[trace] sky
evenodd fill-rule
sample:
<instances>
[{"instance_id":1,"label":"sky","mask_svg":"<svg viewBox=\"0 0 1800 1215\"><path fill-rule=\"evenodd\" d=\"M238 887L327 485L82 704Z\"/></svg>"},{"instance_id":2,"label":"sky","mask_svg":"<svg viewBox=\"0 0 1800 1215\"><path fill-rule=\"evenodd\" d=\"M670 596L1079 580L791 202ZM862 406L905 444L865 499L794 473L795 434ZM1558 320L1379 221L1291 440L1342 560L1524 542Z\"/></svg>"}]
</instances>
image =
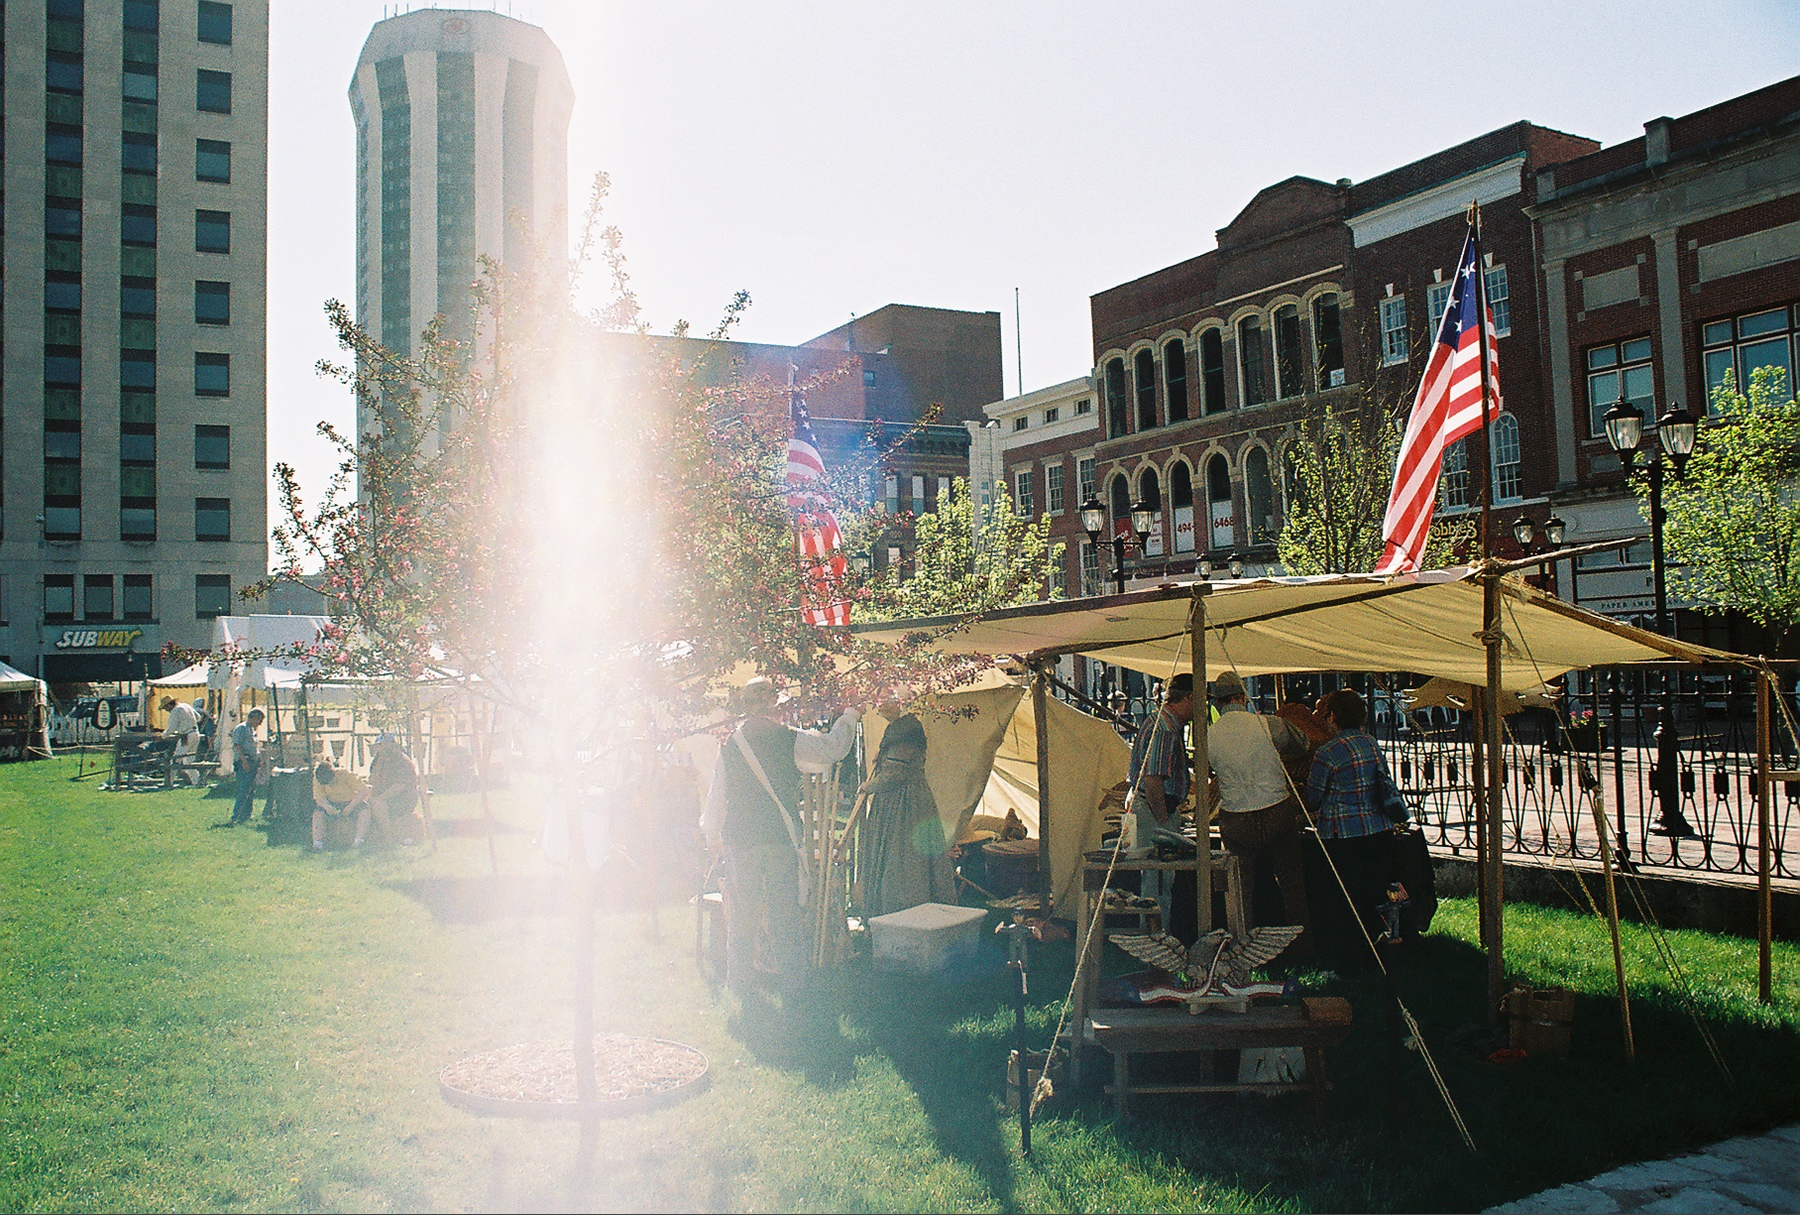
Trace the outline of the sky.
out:
<instances>
[{"instance_id":1,"label":"sky","mask_svg":"<svg viewBox=\"0 0 1800 1215\"><path fill-rule=\"evenodd\" d=\"M1059 383L1091 370L1090 295L1214 247L1215 235L1262 187L1293 176L1361 180L1520 119L1614 144L1640 135L1645 120L1699 109L1800 72L1800 7L1787 0L1592 0L1456 6L1406 1L1262 4L1127 0L1085 4L1018 0L762 1L499 0L481 4L543 27L562 50L577 94L569 138L570 215L579 217L595 172L612 177L607 220L623 229L634 287L655 330L685 319L709 328L739 288L754 301L738 337L795 344L891 302L1002 313L1007 393ZM386 10L461 7L359 0L272 0L269 239L269 460L296 464L304 486L321 486L334 463L315 425L354 417L345 389L314 374L318 359L337 357L322 303L354 299L354 132L346 92L364 37Z\"/></svg>"}]
</instances>

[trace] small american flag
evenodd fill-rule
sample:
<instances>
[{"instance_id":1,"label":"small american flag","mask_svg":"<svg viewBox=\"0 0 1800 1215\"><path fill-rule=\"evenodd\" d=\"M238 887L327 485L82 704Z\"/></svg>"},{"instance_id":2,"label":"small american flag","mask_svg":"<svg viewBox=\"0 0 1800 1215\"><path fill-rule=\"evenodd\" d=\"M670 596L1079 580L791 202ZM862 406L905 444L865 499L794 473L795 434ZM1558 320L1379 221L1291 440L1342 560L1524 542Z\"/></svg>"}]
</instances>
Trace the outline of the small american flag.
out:
<instances>
[{"instance_id":1,"label":"small american flag","mask_svg":"<svg viewBox=\"0 0 1800 1215\"><path fill-rule=\"evenodd\" d=\"M802 621L820 627L841 627L849 625L851 604L841 593L841 582L847 570L839 527L825 494L824 468L802 393L790 391L792 434L788 450L786 479L788 508L794 513L796 530L795 547L805 577L801 605Z\"/></svg>"},{"instance_id":2,"label":"small american flag","mask_svg":"<svg viewBox=\"0 0 1800 1215\"><path fill-rule=\"evenodd\" d=\"M1396 464L1395 477L1383 526L1385 549L1375 573L1412 573L1420 568L1437 496L1443 453L1449 445L1482 427L1482 382L1479 351L1478 309L1485 308L1478 243L1472 225L1461 257L1454 285L1417 393ZM1500 413L1498 358L1492 336L1492 314L1487 316L1490 417Z\"/></svg>"}]
</instances>

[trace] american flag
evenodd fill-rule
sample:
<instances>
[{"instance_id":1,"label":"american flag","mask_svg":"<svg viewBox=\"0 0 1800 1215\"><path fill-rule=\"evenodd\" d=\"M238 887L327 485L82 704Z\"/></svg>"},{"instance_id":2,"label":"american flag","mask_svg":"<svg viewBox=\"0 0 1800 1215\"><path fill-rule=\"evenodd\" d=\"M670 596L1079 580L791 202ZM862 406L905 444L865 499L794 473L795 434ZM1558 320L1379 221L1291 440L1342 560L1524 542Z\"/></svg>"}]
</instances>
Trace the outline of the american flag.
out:
<instances>
[{"instance_id":1,"label":"american flag","mask_svg":"<svg viewBox=\"0 0 1800 1215\"><path fill-rule=\"evenodd\" d=\"M788 504L795 517L795 548L805 577L801 605L802 621L820 627L841 627L849 625L851 604L841 593L841 582L847 570L841 532L826 496L824 480L825 471L802 393L790 392L792 432L788 450L786 479Z\"/></svg>"},{"instance_id":2,"label":"american flag","mask_svg":"<svg viewBox=\"0 0 1800 1215\"><path fill-rule=\"evenodd\" d=\"M1437 496L1443 453L1449 445L1482 427L1482 382L1479 351L1478 310L1485 307L1478 242L1472 225L1461 256L1455 282L1415 399L1396 464L1395 477L1383 526L1384 552L1375 573L1410 573L1420 568ZM1492 336L1492 313L1487 314L1490 417L1500 413L1498 358Z\"/></svg>"}]
</instances>

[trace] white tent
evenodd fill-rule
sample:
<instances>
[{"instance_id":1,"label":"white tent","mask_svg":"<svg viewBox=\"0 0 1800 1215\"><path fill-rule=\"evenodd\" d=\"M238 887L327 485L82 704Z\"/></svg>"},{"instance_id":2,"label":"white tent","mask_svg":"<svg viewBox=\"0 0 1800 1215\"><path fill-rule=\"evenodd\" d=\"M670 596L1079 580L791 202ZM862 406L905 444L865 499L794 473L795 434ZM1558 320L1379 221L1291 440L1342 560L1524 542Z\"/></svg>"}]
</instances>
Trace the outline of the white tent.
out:
<instances>
[{"instance_id":1,"label":"white tent","mask_svg":"<svg viewBox=\"0 0 1800 1215\"><path fill-rule=\"evenodd\" d=\"M311 666L303 657L270 656L279 651L316 642L330 621L330 617L305 615L219 616L215 621L206 685L213 690L223 692L220 717L220 772L228 776L232 771L232 748L226 740L243 715L243 690L290 690L297 695L302 677Z\"/></svg>"},{"instance_id":2,"label":"white tent","mask_svg":"<svg viewBox=\"0 0 1800 1215\"><path fill-rule=\"evenodd\" d=\"M10 708L0 708L0 716L8 720L8 727L23 735L18 758L31 758L34 753L46 758L51 755L48 727L49 713L47 690L44 682L0 661L0 707L10 702Z\"/></svg>"}]
</instances>

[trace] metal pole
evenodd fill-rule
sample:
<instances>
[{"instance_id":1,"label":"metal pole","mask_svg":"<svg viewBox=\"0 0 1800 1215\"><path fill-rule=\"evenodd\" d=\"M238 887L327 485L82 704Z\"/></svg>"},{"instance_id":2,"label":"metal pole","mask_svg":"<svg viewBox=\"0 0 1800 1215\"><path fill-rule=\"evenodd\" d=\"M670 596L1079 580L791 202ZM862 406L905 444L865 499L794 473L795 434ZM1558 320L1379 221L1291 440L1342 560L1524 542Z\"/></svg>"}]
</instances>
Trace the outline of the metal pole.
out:
<instances>
[{"instance_id":1,"label":"metal pole","mask_svg":"<svg viewBox=\"0 0 1800 1215\"><path fill-rule=\"evenodd\" d=\"M1770 682L1767 672L1757 672L1757 818L1758 840L1758 981L1759 1001L1765 1005L1772 1005L1772 907L1770 839L1771 800L1773 783L1771 777L1771 745L1772 711Z\"/></svg>"}]
</instances>

